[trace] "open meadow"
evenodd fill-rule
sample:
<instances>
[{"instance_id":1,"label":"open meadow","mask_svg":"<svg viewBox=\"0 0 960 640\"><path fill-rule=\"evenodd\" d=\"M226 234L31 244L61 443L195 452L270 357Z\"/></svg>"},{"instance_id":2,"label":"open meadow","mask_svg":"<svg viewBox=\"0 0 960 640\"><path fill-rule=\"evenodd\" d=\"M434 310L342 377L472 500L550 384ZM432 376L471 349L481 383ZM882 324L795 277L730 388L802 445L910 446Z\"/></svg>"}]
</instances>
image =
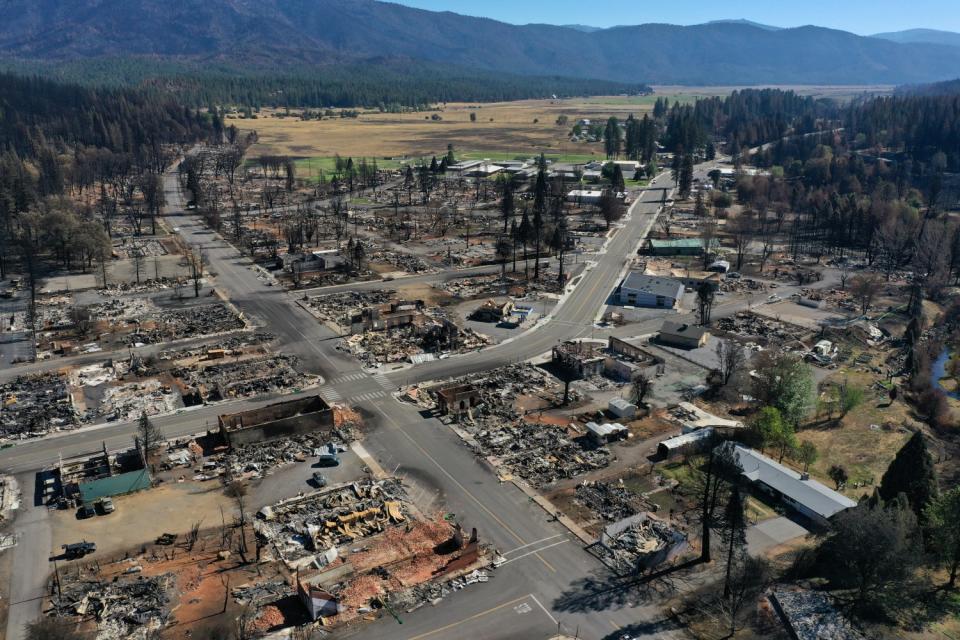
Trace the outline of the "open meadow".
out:
<instances>
[{"instance_id":1,"label":"open meadow","mask_svg":"<svg viewBox=\"0 0 960 640\"><path fill-rule=\"evenodd\" d=\"M435 111L400 113L363 112L356 118L327 117L322 120L301 120L296 113L285 117L280 110L263 110L256 119L229 118L229 122L244 131L256 130L260 139L247 155L283 155L301 159L301 174L330 169L333 156L377 158L382 168L394 167L401 159L440 156L446 152L447 144L454 144L458 158L502 160L544 152L555 160L581 162L603 157L602 143L570 142L570 129L580 119L602 122L612 115L624 120L630 113L638 117L651 110L657 98L665 97L672 102L689 103L704 97L727 95L738 88L733 86L699 87L656 87L656 94L645 96L602 96L553 100L529 100L494 103L444 103ZM889 93L890 87L798 86L789 88L802 94L844 100L863 93ZM566 125L557 125L560 116L566 116Z\"/></svg>"}]
</instances>

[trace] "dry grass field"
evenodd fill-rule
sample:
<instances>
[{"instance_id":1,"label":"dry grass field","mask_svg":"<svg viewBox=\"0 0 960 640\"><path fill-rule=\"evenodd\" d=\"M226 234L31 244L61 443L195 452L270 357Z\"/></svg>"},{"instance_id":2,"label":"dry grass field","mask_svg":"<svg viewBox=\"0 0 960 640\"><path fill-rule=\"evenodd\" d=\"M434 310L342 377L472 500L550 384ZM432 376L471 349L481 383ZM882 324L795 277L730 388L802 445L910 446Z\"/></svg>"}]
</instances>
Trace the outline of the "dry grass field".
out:
<instances>
[{"instance_id":1,"label":"dry grass field","mask_svg":"<svg viewBox=\"0 0 960 640\"><path fill-rule=\"evenodd\" d=\"M272 154L321 160L338 154L343 156L377 158L382 166L390 166L382 159L417 158L443 154L448 143L453 143L459 157L500 158L544 152L556 158L580 161L603 156L601 144L570 143L568 134L574 123L581 118L601 121L613 115L623 119L631 113L638 116L651 110L656 99L662 97L685 104L704 97L729 94L738 87L666 87L656 87L656 94L649 96L605 96L556 100L531 100L496 103L447 103L440 106L439 111L401 114L363 113L357 118L329 118L319 121L303 121L295 117L275 117L281 112L263 111L255 121L236 118L229 120L242 130L257 130L260 142L251 149L249 157ZM864 93L888 93L892 88L877 86L865 87L783 86L805 95L846 99ZM569 123L563 127L555 124L560 115L567 116ZM470 114L476 113L476 121L471 123ZM431 120L435 112L442 120Z\"/></svg>"},{"instance_id":2,"label":"dry grass field","mask_svg":"<svg viewBox=\"0 0 960 640\"><path fill-rule=\"evenodd\" d=\"M606 118L613 114L624 118L630 113L639 114L653 107L648 104L611 104L587 102L583 100L531 100L502 103L472 104L451 103L441 106L439 111L397 114L383 113L364 113L356 118L330 118L319 121L303 121L294 117L278 118L273 112L263 111L256 120L235 119L230 121L243 130L255 129L259 136L259 143L250 151L250 155L273 154L301 157L327 157L337 154L356 157L421 157L445 153L447 144L452 142L456 148L496 152L533 152L541 150L558 154L588 154L601 151L598 144L593 147L569 142L568 135L573 123L580 118ZM555 123L560 114L567 115L571 122L562 128ZM471 122L470 113L476 113L476 122ZM435 114L443 118L438 121L430 119Z\"/></svg>"}]
</instances>

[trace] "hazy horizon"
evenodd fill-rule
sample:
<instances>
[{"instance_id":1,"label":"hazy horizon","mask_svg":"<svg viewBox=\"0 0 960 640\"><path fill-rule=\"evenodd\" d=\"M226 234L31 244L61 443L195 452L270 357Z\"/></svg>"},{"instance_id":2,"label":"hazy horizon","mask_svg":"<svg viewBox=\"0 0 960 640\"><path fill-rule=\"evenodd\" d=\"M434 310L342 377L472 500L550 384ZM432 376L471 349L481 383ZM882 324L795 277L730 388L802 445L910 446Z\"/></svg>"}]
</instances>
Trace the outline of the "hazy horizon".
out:
<instances>
[{"instance_id":1,"label":"hazy horizon","mask_svg":"<svg viewBox=\"0 0 960 640\"><path fill-rule=\"evenodd\" d=\"M604 0L590 5L592 11L586 12L583 4L572 0L558 0L521 3L504 0L489 0L481 5L472 5L452 0L389 0L403 5L435 11L446 11L497 20L513 24L545 23L558 25L578 24L602 28L649 23L665 23L681 25L701 24L710 21L743 19L768 25L786 28L813 25L847 31L862 35L922 28L960 32L960 14L955 3L945 0L917 0L909 4L890 0L849 0L843 4L829 0L811 0L800 5L780 6L754 0L736 0L722 4L698 0L680 0L674 3L651 6L623 0ZM918 16L936 16L937 25L922 22Z\"/></svg>"}]
</instances>

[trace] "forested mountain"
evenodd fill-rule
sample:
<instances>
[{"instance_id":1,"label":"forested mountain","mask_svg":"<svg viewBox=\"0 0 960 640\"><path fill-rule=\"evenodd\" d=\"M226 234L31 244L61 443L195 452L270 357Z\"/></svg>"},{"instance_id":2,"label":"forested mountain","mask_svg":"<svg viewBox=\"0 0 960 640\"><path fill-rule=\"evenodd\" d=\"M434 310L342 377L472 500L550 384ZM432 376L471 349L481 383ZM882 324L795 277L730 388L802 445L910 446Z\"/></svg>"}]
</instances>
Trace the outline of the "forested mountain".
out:
<instances>
[{"instance_id":1,"label":"forested mountain","mask_svg":"<svg viewBox=\"0 0 960 640\"><path fill-rule=\"evenodd\" d=\"M947 45L960 47L960 33L955 32L931 29L910 29L908 30L874 34L872 37L900 43L921 43Z\"/></svg>"},{"instance_id":2,"label":"forested mountain","mask_svg":"<svg viewBox=\"0 0 960 640\"><path fill-rule=\"evenodd\" d=\"M546 25L514 25L447 12L431 12L373 0L180 0L175 3L157 3L152 0L8 0L0 28L0 55L24 59L62 61L110 56L150 55L164 59L279 69L301 63L326 67L336 62L391 58L429 61L462 68L532 75L562 75L630 82L706 84L805 83L897 83L934 81L950 77L960 65L960 48L926 44L902 44L816 27L773 30L737 21L683 27L660 24L618 27L593 31Z\"/></svg>"},{"instance_id":3,"label":"forested mountain","mask_svg":"<svg viewBox=\"0 0 960 640\"><path fill-rule=\"evenodd\" d=\"M897 88L896 93L899 95L916 95L937 96L960 95L960 79L954 79L941 82L917 85L908 85Z\"/></svg>"},{"instance_id":4,"label":"forested mountain","mask_svg":"<svg viewBox=\"0 0 960 640\"><path fill-rule=\"evenodd\" d=\"M182 59L162 61L152 57L104 57L93 59L60 62L0 60L0 69L24 75L38 75L66 82L113 87L135 86L153 92L172 95L183 104L195 107L206 107L212 104L229 104L253 107L371 107L389 111L409 107L422 107L448 101L489 102L525 99L650 92L650 88L642 84L552 76L529 76L459 68L437 63L398 58L385 58L318 66L294 63L277 70L255 67L239 68L226 63Z\"/></svg>"}]
</instances>

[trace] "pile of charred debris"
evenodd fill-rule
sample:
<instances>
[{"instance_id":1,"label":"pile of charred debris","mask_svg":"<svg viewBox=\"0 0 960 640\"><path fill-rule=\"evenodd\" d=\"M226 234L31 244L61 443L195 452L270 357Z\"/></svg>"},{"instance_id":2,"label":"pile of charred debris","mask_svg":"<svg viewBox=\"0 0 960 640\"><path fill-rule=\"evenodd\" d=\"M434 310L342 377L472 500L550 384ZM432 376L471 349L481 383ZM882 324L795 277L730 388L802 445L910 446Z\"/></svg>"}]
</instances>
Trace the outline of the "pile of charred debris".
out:
<instances>
[{"instance_id":1,"label":"pile of charred debris","mask_svg":"<svg viewBox=\"0 0 960 640\"><path fill-rule=\"evenodd\" d=\"M238 398L243 398L301 387L308 383L307 377L295 370L299 359L291 355L280 354L263 356L229 362L221 359L210 360L188 367L177 367L170 371L201 402L210 402ZM217 359L226 357L221 350L212 350ZM189 393L184 393L185 400Z\"/></svg>"},{"instance_id":2,"label":"pile of charred debris","mask_svg":"<svg viewBox=\"0 0 960 640\"><path fill-rule=\"evenodd\" d=\"M396 267L397 270L409 273L424 273L437 271L430 264L418 256L380 247L374 243L367 242L367 255L370 262L382 263Z\"/></svg>"},{"instance_id":3,"label":"pile of charred debris","mask_svg":"<svg viewBox=\"0 0 960 640\"><path fill-rule=\"evenodd\" d=\"M212 342L205 342L202 346L160 351L157 359L177 361L189 359L206 360L222 357L236 356L258 350L262 353L266 353L266 349L262 345L273 341L277 337L269 332L261 331L251 333L243 333L226 336Z\"/></svg>"},{"instance_id":4,"label":"pile of charred debris","mask_svg":"<svg viewBox=\"0 0 960 640\"><path fill-rule=\"evenodd\" d=\"M499 465L539 487L561 480L606 467L613 457L608 448L595 446L588 438L577 432L562 426L541 423L521 407L525 404L542 406L559 405L563 394L562 384L541 369L528 364L517 364L478 374L468 375L455 381L418 392L417 399L422 406L436 408L447 422L456 422L469 436L468 442L478 454L492 459Z\"/></svg>"},{"instance_id":5,"label":"pile of charred debris","mask_svg":"<svg viewBox=\"0 0 960 640\"><path fill-rule=\"evenodd\" d=\"M510 469L512 473L524 478L537 487L543 487L564 479L571 478L608 466L614 457L606 447L595 448L586 444L584 437L571 437L565 428L529 422L521 419L511 424L507 424L499 428L484 429L473 434L478 446L478 453L495 458L497 463Z\"/></svg>"},{"instance_id":6,"label":"pile of charred debris","mask_svg":"<svg viewBox=\"0 0 960 640\"><path fill-rule=\"evenodd\" d=\"M600 519L610 522L618 521L645 511L651 506L638 494L624 487L622 483L616 483L600 481L580 483L575 490L575 501L595 513Z\"/></svg>"},{"instance_id":7,"label":"pile of charred debris","mask_svg":"<svg viewBox=\"0 0 960 640\"><path fill-rule=\"evenodd\" d=\"M609 567L620 575L649 571L687 551L689 547L686 535L669 524L647 513L640 513L614 522L603 529L599 541L590 547L590 551Z\"/></svg>"},{"instance_id":8,"label":"pile of charred debris","mask_svg":"<svg viewBox=\"0 0 960 640\"><path fill-rule=\"evenodd\" d=\"M472 299L502 295L509 295L515 297L521 297L535 292L548 293L558 293L562 288L559 282L556 272L546 268L541 268L539 280L534 280L532 270L529 279L514 275L501 278L499 274L493 274L456 278L437 284L437 287L446 291L453 295L463 299Z\"/></svg>"},{"instance_id":9,"label":"pile of charred debris","mask_svg":"<svg viewBox=\"0 0 960 640\"><path fill-rule=\"evenodd\" d=\"M385 304L395 297L395 291L389 290L370 290L368 291L352 291L315 296L307 298L307 304L321 320L332 322L339 325L347 324L351 316L361 313L363 309L377 305Z\"/></svg>"},{"instance_id":10,"label":"pile of charred debris","mask_svg":"<svg viewBox=\"0 0 960 640\"><path fill-rule=\"evenodd\" d=\"M317 490L306 495L291 498L261 509L255 526L258 533L268 541L280 559L293 568L314 565L321 568L337 558L337 547L383 532L388 528L406 521L408 514L405 492L399 479L389 478L382 480L366 479Z\"/></svg>"},{"instance_id":11,"label":"pile of charred debris","mask_svg":"<svg viewBox=\"0 0 960 640\"><path fill-rule=\"evenodd\" d=\"M375 295L354 293L347 296L340 294L336 296L354 306L347 307L342 322L347 324L351 334L340 341L338 348L352 354L367 366L377 366L381 364L407 361L416 363L434 359L437 354L470 350L487 345L487 339L470 329L459 326L442 307L428 307L423 300L401 300L377 291ZM331 312L326 310L332 302L328 300L319 315L329 317ZM376 304L364 304L385 298L387 302ZM337 307L339 312L344 311L344 307Z\"/></svg>"},{"instance_id":12,"label":"pile of charred debris","mask_svg":"<svg viewBox=\"0 0 960 640\"><path fill-rule=\"evenodd\" d=\"M154 344L168 341L216 334L243 329L245 324L242 318L224 302L187 307L182 309L164 310L157 315L155 321L147 320L139 322L137 330L127 338L130 344Z\"/></svg>"},{"instance_id":13,"label":"pile of charred debris","mask_svg":"<svg viewBox=\"0 0 960 640\"><path fill-rule=\"evenodd\" d=\"M14 380L0 385L0 438L16 437L20 438L46 434L51 431L74 427L78 424L78 418L70 397L67 376L59 372L47 372L38 374L19 376Z\"/></svg>"},{"instance_id":14,"label":"pile of charred debris","mask_svg":"<svg viewBox=\"0 0 960 640\"><path fill-rule=\"evenodd\" d=\"M741 337L758 339L767 342L782 342L802 339L811 333L807 330L787 323L764 317L749 311L741 311L732 316L716 319L715 324L717 330Z\"/></svg>"},{"instance_id":15,"label":"pile of charred debris","mask_svg":"<svg viewBox=\"0 0 960 640\"><path fill-rule=\"evenodd\" d=\"M352 441L357 437L351 425L335 427L331 437L323 437L313 434L301 434L273 440L263 441L232 447L230 451L209 457L204 463L205 473L217 475L224 474L234 478L243 477L253 478L268 475L272 469L289 464L303 462L332 445L338 453L344 451L345 447L337 443Z\"/></svg>"},{"instance_id":16,"label":"pile of charred debris","mask_svg":"<svg viewBox=\"0 0 960 640\"><path fill-rule=\"evenodd\" d=\"M103 640L144 637L146 631L162 628L170 615L171 601L170 594L173 578L170 574L147 577L140 574L141 566L132 565L110 578L98 572L78 570L76 574L64 571L58 573L60 585L56 585L52 599L52 615L84 621L93 620L97 627L97 638Z\"/></svg>"}]
</instances>

